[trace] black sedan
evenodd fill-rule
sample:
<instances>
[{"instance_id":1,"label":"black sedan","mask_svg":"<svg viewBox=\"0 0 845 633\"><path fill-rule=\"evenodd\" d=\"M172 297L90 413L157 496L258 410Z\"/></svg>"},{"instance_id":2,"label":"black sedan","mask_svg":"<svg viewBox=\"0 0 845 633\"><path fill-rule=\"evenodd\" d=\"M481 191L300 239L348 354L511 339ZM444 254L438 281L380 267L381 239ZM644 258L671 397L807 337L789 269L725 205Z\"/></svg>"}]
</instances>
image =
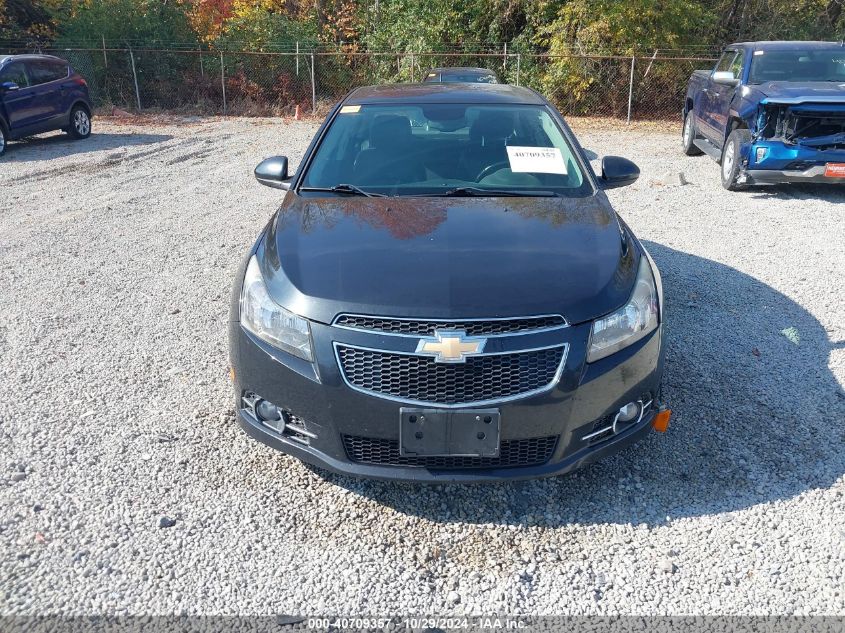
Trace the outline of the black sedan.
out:
<instances>
[{"instance_id":1,"label":"black sedan","mask_svg":"<svg viewBox=\"0 0 845 633\"><path fill-rule=\"evenodd\" d=\"M362 476L437 482L491 480L559 475L632 443L653 428L665 429L669 413L659 400L663 367L661 279L653 260L608 202L604 189L633 183L640 171L625 158L605 157L600 178L593 172L579 144L558 112L535 91L507 85L429 83L361 88L350 93L326 118L292 179L284 156L267 159L255 169L259 182L288 191L282 203L245 258L235 282L230 325L230 355L239 423L256 439L325 469Z\"/></svg>"}]
</instances>

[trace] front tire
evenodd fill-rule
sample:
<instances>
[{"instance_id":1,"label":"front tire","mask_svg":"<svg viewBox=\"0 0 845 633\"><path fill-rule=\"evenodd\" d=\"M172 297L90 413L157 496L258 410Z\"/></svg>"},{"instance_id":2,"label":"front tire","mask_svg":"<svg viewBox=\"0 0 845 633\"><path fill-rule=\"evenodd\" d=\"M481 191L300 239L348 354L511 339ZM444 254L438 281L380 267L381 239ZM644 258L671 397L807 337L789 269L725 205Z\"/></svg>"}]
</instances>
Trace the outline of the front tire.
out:
<instances>
[{"instance_id":1,"label":"front tire","mask_svg":"<svg viewBox=\"0 0 845 633\"><path fill-rule=\"evenodd\" d=\"M747 144L751 139L750 132L746 129L735 129L730 134L723 148L721 163L721 176L722 186L729 191L737 191L743 189L744 185L738 184L737 179L741 170L741 154L740 152L742 145Z\"/></svg>"},{"instance_id":2,"label":"front tire","mask_svg":"<svg viewBox=\"0 0 845 633\"><path fill-rule=\"evenodd\" d=\"M84 107L77 105L71 110L69 125L67 129L69 135L74 139L84 139L89 137L91 133L91 120L90 115Z\"/></svg>"},{"instance_id":3,"label":"front tire","mask_svg":"<svg viewBox=\"0 0 845 633\"><path fill-rule=\"evenodd\" d=\"M8 135L4 126L2 122L0 122L0 157L4 154L7 146L8 140Z\"/></svg>"},{"instance_id":4,"label":"front tire","mask_svg":"<svg viewBox=\"0 0 845 633\"><path fill-rule=\"evenodd\" d=\"M686 156L698 156L704 153L697 147L694 142L697 135L694 124L692 111L689 111L685 116L683 125L682 138L683 151Z\"/></svg>"}]
</instances>

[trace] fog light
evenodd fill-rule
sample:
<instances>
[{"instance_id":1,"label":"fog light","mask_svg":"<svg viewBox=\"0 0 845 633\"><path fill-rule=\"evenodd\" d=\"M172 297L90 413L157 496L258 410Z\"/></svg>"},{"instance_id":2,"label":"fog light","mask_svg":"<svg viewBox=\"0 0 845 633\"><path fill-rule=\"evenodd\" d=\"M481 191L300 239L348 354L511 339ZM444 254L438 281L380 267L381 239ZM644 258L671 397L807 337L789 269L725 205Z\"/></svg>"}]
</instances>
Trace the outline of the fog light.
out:
<instances>
[{"instance_id":1,"label":"fog light","mask_svg":"<svg viewBox=\"0 0 845 633\"><path fill-rule=\"evenodd\" d=\"M758 147L755 154L756 158L756 162L760 162L767 156L768 152L768 148L762 147Z\"/></svg>"},{"instance_id":2,"label":"fog light","mask_svg":"<svg viewBox=\"0 0 845 633\"><path fill-rule=\"evenodd\" d=\"M281 410L270 402L265 401L261 401L256 408L256 413L258 418L262 424L280 434L284 433L287 427L288 417L287 413Z\"/></svg>"},{"instance_id":3,"label":"fog light","mask_svg":"<svg viewBox=\"0 0 845 633\"><path fill-rule=\"evenodd\" d=\"M623 422L628 422L638 417L640 413L640 407L638 403L634 402L630 402L619 409L618 417L618 421Z\"/></svg>"},{"instance_id":4,"label":"fog light","mask_svg":"<svg viewBox=\"0 0 845 633\"><path fill-rule=\"evenodd\" d=\"M255 410L258 418L263 424L279 433L284 433L286 426L286 414L276 406L270 402L262 399L256 406Z\"/></svg>"},{"instance_id":5,"label":"fog light","mask_svg":"<svg viewBox=\"0 0 845 633\"><path fill-rule=\"evenodd\" d=\"M274 422L282 419L281 411L273 404L265 400L260 400L255 409L259 419L263 422Z\"/></svg>"}]
</instances>

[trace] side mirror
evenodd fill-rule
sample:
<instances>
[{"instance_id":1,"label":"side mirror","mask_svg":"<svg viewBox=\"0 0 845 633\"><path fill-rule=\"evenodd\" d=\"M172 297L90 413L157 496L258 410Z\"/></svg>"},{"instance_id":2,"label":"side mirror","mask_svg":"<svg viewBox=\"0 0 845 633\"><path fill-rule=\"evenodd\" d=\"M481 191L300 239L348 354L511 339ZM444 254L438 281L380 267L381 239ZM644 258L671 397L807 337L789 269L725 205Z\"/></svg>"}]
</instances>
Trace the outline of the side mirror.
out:
<instances>
[{"instance_id":1,"label":"side mirror","mask_svg":"<svg viewBox=\"0 0 845 633\"><path fill-rule=\"evenodd\" d=\"M738 85L739 81L734 75L732 71L715 71L712 75L712 79L714 83L729 86L734 86Z\"/></svg>"},{"instance_id":2,"label":"side mirror","mask_svg":"<svg viewBox=\"0 0 845 633\"><path fill-rule=\"evenodd\" d=\"M604 189L608 189L630 185L637 180L640 174L640 170L638 166L628 159L616 156L607 156L602 159L602 174L601 179Z\"/></svg>"},{"instance_id":3,"label":"side mirror","mask_svg":"<svg viewBox=\"0 0 845 633\"><path fill-rule=\"evenodd\" d=\"M288 190L290 187L288 172L288 157L280 156L264 159L254 170L254 175L258 182L266 186L279 189Z\"/></svg>"},{"instance_id":4,"label":"side mirror","mask_svg":"<svg viewBox=\"0 0 845 633\"><path fill-rule=\"evenodd\" d=\"M5 92L14 91L19 89L19 85L12 81L7 81L0 84L0 92Z\"/></svg>"}]
</instances>

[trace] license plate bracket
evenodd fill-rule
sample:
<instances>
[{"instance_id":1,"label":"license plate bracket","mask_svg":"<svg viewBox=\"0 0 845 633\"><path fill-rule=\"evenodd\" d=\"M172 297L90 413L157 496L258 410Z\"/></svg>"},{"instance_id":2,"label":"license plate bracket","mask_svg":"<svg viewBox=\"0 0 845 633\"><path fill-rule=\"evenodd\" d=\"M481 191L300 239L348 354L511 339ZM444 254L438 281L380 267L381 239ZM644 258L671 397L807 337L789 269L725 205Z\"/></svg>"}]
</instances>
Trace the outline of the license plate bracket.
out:
<instances>
[{"instance_id":1,"label":"license plate bracket","mask_svg":"<svg viewBox=\"0 0 845 633\"><path fill-rule=\"evenodd\" d=\"M484 409L462 410L407 408L400 409L400 456L461 456L498 457L500 441L500 413L498 409Z\"/></svg>"},{"instance_id":2,"label":"license plate bracket","mask_svg":"<svg viewBox=\"0 0 845 633\"><path fill-rule=\"evenodd\" d=\"M825 177L836 178L845 178L845 163L827 163L825 167Z\"/></svg>"}]
</instances>

